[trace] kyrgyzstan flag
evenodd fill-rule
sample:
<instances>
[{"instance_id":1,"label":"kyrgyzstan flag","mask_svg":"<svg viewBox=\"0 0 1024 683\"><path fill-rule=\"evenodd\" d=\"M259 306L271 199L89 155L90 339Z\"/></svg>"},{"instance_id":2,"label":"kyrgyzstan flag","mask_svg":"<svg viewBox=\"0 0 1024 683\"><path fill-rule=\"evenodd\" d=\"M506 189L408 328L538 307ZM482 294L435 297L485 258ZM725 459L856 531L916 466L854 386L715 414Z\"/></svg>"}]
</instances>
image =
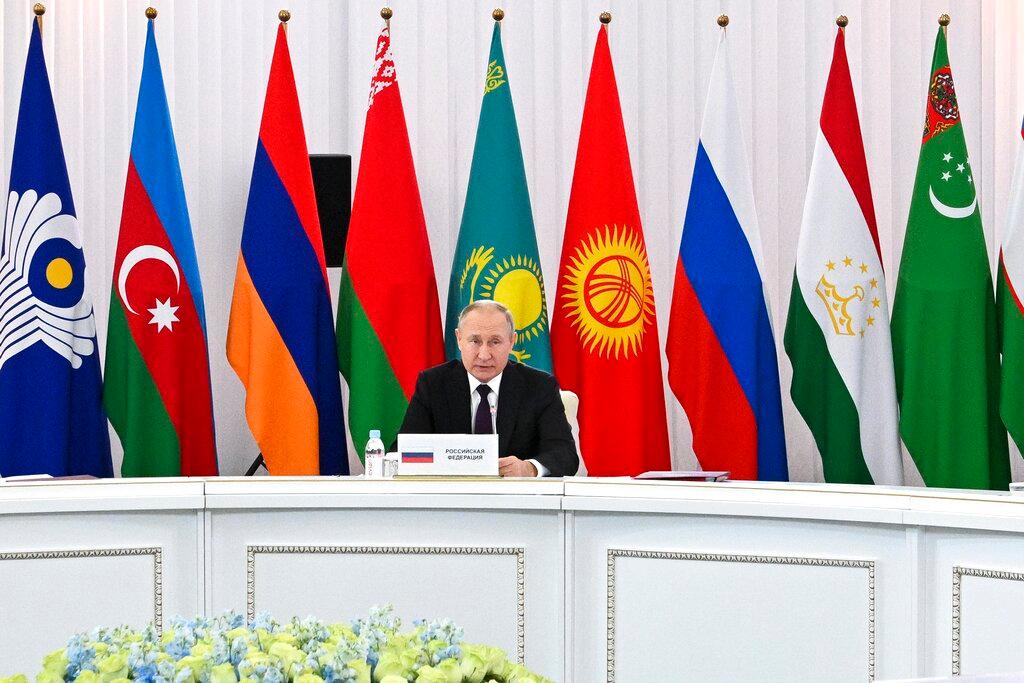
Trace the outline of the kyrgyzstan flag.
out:
<instances>
[{"instance_id":1,"label":"kyrgyzstan flag","mask_svg":"<svg viewBox=\"0 0 1024 683\"><path fill-rule=\"evenodd\" d=\"M562 388L579 394L580 450L589 473L596 476L632 475L648 470L668 470L670 462L658 333L651 276L608 41L607 25L599 30L585 103L558 278L551 334L555 374Z\"/></svg>"}]
</instances>

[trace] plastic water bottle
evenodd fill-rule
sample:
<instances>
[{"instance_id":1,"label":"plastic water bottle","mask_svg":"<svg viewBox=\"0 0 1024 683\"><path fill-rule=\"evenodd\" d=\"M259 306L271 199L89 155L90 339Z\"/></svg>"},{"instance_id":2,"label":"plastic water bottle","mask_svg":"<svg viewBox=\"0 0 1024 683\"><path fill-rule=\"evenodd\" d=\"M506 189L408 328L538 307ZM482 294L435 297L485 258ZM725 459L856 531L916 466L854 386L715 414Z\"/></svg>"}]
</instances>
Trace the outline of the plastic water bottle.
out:
<instances>
[{"instance_id":1,"label":"plastic water bottle","mask_svg":"<svg viewBox=\"0 0 1024 683\"><path fill-rule=\"evenodd\" d=\"M364 452L365 478L372 479L380 479L384 478L383 466L384 466L385 447L380 437L380 430L370 430L369 435L369 439L366 444Z\"/></svg>"}]
</instances>

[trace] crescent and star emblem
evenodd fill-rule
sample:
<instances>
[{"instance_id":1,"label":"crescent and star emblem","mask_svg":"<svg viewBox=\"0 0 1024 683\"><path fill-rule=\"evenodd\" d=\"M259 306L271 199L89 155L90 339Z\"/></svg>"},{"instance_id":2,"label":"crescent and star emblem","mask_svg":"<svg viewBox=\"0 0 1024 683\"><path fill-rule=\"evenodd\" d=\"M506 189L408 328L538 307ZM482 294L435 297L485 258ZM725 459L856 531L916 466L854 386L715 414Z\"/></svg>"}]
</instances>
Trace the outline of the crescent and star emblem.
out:
<instances>
[{"instance_id":1,"label":"crescent and star emblem","mask_svg":"<svg viewBox=\"0 0 1024 683\"><path fill-rule=\"evenodd\" d=\"M121 300L128 311L135 315L140 315L132 306L126 292L126 286L128 278L133 268L140 263L147 260L155 260L168 266L174 275L176 283L175 295L180 289L180 273L177 263L168 251L155 245L141 245L131 250L125 257L121 264L118 274L118 290ZM173 323L181 321L175 314L179 307L171 305L171 298L167 297L163 302L157 297L153 308L147 309L153 316L149 323L157 326L157 332L167 329L173 332Z\"/></svg>"},{"instance_id":2,"label":"crescent and star emblem","mask_svg":"<svg viewBox=\"0 0 1024 683\"><path fill-rule=\"evenodd\" d=\"M940 175L942 182L949 186L964 183L973 187L973 180L969 162L966 156L960 161L956 159L951 151L947 151L941 158L945 165L944 170ZM929 197L931 204L936 212L945 217L958 220L967 218L973 215L977 209L977 192L973 192L973 198L967 206L952 206L941 201L934 192L933 185L929 184Z\"/></svg>"},{"instance_id":3,"label":"crescent and star emblem","mask_svg":"<svg viewBox=\"0 0 1024 683\"><path fill-rule=\"evenodd\" d=\"M938 199L930 184L929 189L929 198L934 209L940 214L948 218L955 219L962 219L967 218L975 213L977 205L977 196L976 194L969 205L962 207L956 207L945 204Z\"/></svg>"}]
</instances>

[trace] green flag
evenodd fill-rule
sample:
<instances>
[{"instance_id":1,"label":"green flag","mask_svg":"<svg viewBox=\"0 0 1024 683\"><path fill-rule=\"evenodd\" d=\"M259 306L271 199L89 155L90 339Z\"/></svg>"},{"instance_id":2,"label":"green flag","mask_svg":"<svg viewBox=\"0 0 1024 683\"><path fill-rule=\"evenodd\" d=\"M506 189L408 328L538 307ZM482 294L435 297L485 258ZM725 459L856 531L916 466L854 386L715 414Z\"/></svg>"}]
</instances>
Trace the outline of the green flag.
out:
<instances>
[{"instance_id":1,"label":"green flag","mask_svg":"<svg viewBox=\"0 0 1024 683\"><path fill-rule=\"evenodd\" d=\"M944 31L940 29L936 42L928 93L925 127L900 268L892 324L897 394L901 410L900 433L927 486L1006 489L1009 481L1007 438L998 413L1000 371L993 286L973 177L956 98Z\"/></svg>"},{"instance_id":2,"label":"green flag","mask_svg":"<svg viewBox=\"0 0 1024 683\"><path fill-rule=\"evenodd\" d=\"M516 360L549 372L552 368L548 318L543 281L520 142L501 44L500 23L495 22L482 103L464 211L450 279L445 330L446 353L449 360L460 357L454 332L461 309L476 299L492 299L507 305L514 316L517 338L512 354Z\"/></svg>"}]
</instances>

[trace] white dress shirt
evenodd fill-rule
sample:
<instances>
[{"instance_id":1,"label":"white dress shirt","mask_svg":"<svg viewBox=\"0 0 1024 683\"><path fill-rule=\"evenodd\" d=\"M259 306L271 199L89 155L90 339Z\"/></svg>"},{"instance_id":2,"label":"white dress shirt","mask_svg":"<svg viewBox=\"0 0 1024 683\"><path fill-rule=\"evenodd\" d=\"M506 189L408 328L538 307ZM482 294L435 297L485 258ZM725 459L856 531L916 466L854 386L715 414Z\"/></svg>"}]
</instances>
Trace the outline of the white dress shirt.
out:
<instances>
[{"instance_id":1,"label":"white dress shirt","mask_svg":"<svg viewBox=\"0 0 1024 683\"><path fill-rule=\"evenodd\" d=\"M475 418L477 409L481 401L481 397L477 389L480 385L485 383L477 379L472 374L467 372L470 388L471 405L470 419L471 429L475 422ZM502 374L500 373L486 383L495 397L495 410L491 411L492 432L496 434L497 430L496 426L497 402L500 397L499 391ZM526 461L533 464L537 471L537 476L542 477L547 475L548 471L546 467L533 458Z\"/></svg>"}]
</instances>

